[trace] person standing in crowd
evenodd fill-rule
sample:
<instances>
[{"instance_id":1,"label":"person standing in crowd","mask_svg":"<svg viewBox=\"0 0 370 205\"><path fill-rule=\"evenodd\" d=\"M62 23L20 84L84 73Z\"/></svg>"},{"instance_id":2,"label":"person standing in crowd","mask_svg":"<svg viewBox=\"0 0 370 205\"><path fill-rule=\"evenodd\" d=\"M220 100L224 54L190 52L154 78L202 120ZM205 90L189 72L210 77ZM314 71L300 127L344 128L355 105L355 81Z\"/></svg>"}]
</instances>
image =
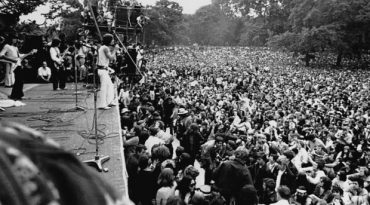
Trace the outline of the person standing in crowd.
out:
<instances>
[{"instance_id":1,"label":"person standing in crowd","mask_svg":"<svg viewBox=\"0 0 370 205\"><path fill-rule=\"evenodd\" d=\"M61 89L64 90L66 86L66 77L65 70L63 66L63 58L60 53L59 47L61 42L59 39L53 39L51 45L49 52L51 60L51 65L50 63L52 73L53 91Z\"/></svg>"},{"instance_id":2,"label":"person standing in crowd","mask_svg":"<svg viewBox=\"0 0 370 205\"><path fill-rule=\"evenodd\" d=\"M219 189L221 194L225 197L228 204L230 201L235 200L236 195L238 194L245 185L253 185L253 181L250 173L248 168L245 166L248 158L248 154L246 150L238 150L234 152L235 159L225 161L218 166L214 171L214 175L213 177L215 181L215 186Z\"/></svg>"},{"instance_id":3,"label":"person standing in crowd","mask_svg":"<svg viewBox=\"0 0 370 205\"><path fill-rule=\"evenodd\" d=\"M15 70L14 71L15 77L15 81L14 85L12 89L11 95L9 97L10 99L17 100L21 100L24 95L23 91L24 81L25 81L27 77L27 73L26 72L28 69L29 71L31 67L29 64L27 59L26 59L22 61L21 66L17 66ZM37 50L33 50L28 54L25 55L31 55L37 52Z\"/></svg>"},{"instance_id":4,"label":"person standing in crowd","mask_svg":"<svg viewBox=\"0 0 370 205\"><path fill-rule=\"evenodd\" d=\"M100 81L100 89L98 97L98 106L96 106L100 109L110 109L111 105L112 106L118 105L117 104L114 100L114 86L110 78L109 73L114 71L109 67L110 60L111 61L112 61L117 58L116 57L116 53L119 48L117 44L111 52L109 47L114 45L114 39L112 35L110 34L105 34L103 37L103 45L99 48L98 53L98 60L97 64L98 74Z\"/></svg>"},{"instance_id":5,"label":"person standing in crowd","mask_svg":"<svg viewBox=\"0 0 370 205\"><path fill-rule=\"evenodd\" d=\"M245 185L241 190L237 197L236 196L235 205L257 205L259 200L257 195L257 191L253 185Z\"/></svg>"},{"instance_id":6,"label":"person standing in crowd","mask_svg":"<svg viewBox=\"0 0 370 205\"><path fill-rule=\"evenodd\" d=\"M46 60L45 62L44 60L42 65L38 70L38 79L42 81L44 83L48 83L50 82L51 74L51 70L48 66Z\"/></svg>"},{"instance_id":7,"label":"person standing in crowd","mask_svg":"<svg viewBox=\"0 0 370 205\"><path fill-rule=\"evenodd\" d=\"M274 205L290 205L290 204L289 200L291 196L291 192L289 188L286 186L281 186L277 188L277 196L278 202L271 204Z\"/></svg>"},{"instance_id":8,"label":"person standing in crowd","mask_svg":"<svg viewBox=\"0 0 370 205\"><path fill-rule=\"evenodd\" d=\"M15 35L11 35L8 37L8 41L3 48L0 53L0 57L5 57L15 62L11 63L6 63L5 80L5 87L12 87L14 84L15 80L14 71L16 67L21 65L21 63L18 59L23 56L19 52L18 48L17 47L18 37Z\"/></svg>"},{"instance_id":9,"label":"person standing in crowd","mask_svg":"<svg viewBox=\"0 0 370 205\"><path fill-rule=\"evenodd\" d=\"M175 190L177 186L176 181L175 183L175 178L173 170L170 168L164 168L161 172L158 178L158 182L159 188L156 195L156 205L166 205L168 198L175 195Z\"/></svg>"}]
</instances>

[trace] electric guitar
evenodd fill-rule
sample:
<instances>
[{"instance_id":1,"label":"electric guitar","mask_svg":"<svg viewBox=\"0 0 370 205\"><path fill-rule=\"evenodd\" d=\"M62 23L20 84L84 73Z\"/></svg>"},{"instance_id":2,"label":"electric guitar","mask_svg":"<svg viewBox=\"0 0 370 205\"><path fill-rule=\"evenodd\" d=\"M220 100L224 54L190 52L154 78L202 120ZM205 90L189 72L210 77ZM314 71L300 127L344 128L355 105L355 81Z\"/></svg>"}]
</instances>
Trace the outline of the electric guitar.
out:
<instances>
[{"instance_id":1,"label":"electric guitar","mask_svg":"<svg viewBox=\"0 0 370 205\"><path fill-rule=\"evenodd\" d=\"M66 55L70 53L69 51L69 47L67 47L67 48L63 53L60 58L62 59L62 61L59 65L58 63L54 61L54 65L57 70L64 69L63 60L65 56Z\"/></svg>"},{"instance_id":2,"label":"electric guitar","mask_svg":"<svg viewBox=\"0 0 370 205\"><path fill-rule=\"evenodd\" d=\"M26 54L21 57L19 57L13 58L4 56L0 57L0 62L9 63L13 64L15 66L20 65L20 64L23 60L25 58L36 53L37 53L38 50L37 49L33 49L32 51Z\"/></svg>"}]
</instances>

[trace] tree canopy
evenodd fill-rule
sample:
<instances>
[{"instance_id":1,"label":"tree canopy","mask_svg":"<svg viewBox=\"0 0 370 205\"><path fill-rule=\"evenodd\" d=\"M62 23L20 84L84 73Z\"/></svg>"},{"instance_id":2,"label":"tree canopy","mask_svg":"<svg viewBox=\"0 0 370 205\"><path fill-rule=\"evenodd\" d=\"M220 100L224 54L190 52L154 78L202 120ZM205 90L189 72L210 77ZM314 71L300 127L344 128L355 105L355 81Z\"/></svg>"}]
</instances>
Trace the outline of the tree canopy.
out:
<instances>
[{"instance_id":1,"label":"tree canopy","mask_svg":"<svg viewBox=\"0 0 370 205\"><path fill-rule=\"evenodd\" d=\"M213 0L211 4L201 8L193 15L182 15L177 14L175 19L165 13L172 8L158 9L166 4L158 3L154 9L154 17L149 32L158 37L155 41L159 44L172 44L197 43L203 45L259 46L269 46L273 48L285 50L305 55L307 64L309 63L309 56L318 52L329 52L338 54L336 64L340 65L343 56L356 57L362 61L362 55L370 50L370 1L366 0L253 0ZM160 16L177 20L168 24L164 18L156 18ZM169 4L169 0L162 0L158 2L165 2ZM175 36L182 36L176 39Z\"/></svg>"},{"instance_id":2,"label":"tree canopy","mask_svg":"<svg viewBox=\"0 0 370 205\"><path fill-rule=\"evenodd\" d=\"M28 14L34 11L36 7L46 2L46 0L0 0L0 13L3 14L9 14L14 15L16 19L20 19L18 18L22 15Z\"/></svg>"},{"instance_id":3,"label":"tree canopy","mask_svg":"<svg viewBox=\"0 0 370 205\"><path fill-rule=\"evenodd\" d=\"M340 65L343 57L357 58L361 62L364 55L370 52L370 1L366 0L212 0L212 4L202 7L192 15L186 15L182 13L183 9L178 3L170 0L159 0L145 14L151 18L145 29L145 44L153 43L161 45L186 44L187 45L196 43L201 45L230 46L268 46L272 48L285 50L306 56L306 63L309 63L310 56L322 52L329 52L337 55L336 65ZM4 14L13 14L17 16L31 12L39 5L48 1L52 6L52 10L45 16L49 19L62 17L62 24L72 39L75 28L80 27L79 14L82 8L78 0L22 0L18 1L0 0L0 12Z\"/></svg>"}]
</instances>

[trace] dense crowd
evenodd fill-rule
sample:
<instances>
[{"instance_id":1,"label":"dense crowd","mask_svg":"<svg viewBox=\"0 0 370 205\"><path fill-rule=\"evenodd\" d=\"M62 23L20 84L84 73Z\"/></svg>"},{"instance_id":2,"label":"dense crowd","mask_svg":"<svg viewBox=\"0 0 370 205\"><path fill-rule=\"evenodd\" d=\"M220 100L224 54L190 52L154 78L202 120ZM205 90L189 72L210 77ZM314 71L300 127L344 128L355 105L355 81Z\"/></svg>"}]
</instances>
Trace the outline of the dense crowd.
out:
<instances>
[{"instance_id":1,"label":"dense crowd","mask_svg":"<svg viewBox=\"0 0 370 205\"><path fill-rule=\"evenodd\" d=\"M131 86L122 84L119 88L119 99L121 111L121 120L125 141L125 149L130 197L136 204L150 205L185 204L308 204L362 205L369 204L370 172L370 141L369 71L350 69L309 68L302 66L300 62L289 54L264 49L215 47L198 48L194 47L176 47L170 48L154 49L145 54L148 58L146 83ZM204 184L197 184L199 177L204 178Z\"/></svg>"}]
</instances>

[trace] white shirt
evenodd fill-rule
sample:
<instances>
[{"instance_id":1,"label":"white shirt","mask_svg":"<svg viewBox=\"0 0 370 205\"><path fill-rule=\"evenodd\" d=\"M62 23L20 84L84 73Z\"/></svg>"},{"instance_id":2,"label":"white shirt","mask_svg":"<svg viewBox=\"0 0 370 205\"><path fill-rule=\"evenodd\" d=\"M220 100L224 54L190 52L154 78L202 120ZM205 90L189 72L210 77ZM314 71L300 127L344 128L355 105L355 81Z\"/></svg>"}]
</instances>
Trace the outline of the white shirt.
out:
<instances>
[{"instance_id":1,"label":"white shirt","mask_svg":"<svg viewBox=\"0 0 370 205\"><path fill-rule=\"evenodd\" d=\"M44 67L40 67L38 70L38 76L51 76L51 69L49 67L45 67L44 69Z\"/></svg>"},{"instance_id":2,"label":"white shirt","mask_svg":"<svg viewBox=\"0 0 370 205\"><path fill-rule=\"evenodd\" d=\"M162 130L160 130L157 134L156 136L160 139L161 139L167 144L172 143L170 142L174 139L173 138L171 134L166 132Z\"/></svg>"},{"instance_id":3,"label":"white shirt","mask_svg":"<svg viewBox=\"0 0 370 205\"><path fill-rule=\"evenodd\" d=\"M285 199L282 199L277 202L270 205L290 205L289 201Z\"/></svg>"},{"instance_id":4,"label":"white shirt","mask_svg":"<svg viewBox=\"0 0 370 205\"><path fill-rule=\"evenodd\" d=\"M150 156L151 154L152 148L154 145L158 145L165 144L165 142L161 139L160 139L157 137L153 136L149 136L149 138L147 139L145 143L145 147L147 148L147 152L148 152Z\"/></svg>"},{"instance_id":5,"label":"white shirt","mask_svg":"<svg viewBox=\"0 0 370 205\"><path fill-rule=\"evenodd\" d=\"M98 61L97 65L99 66L108 67L109 65L110 60L109 59L106 55L104 51L106 49L110 50L109 49L108 46L104 45L100 47L98 51Z\"/></svg>"},{"instance_id":6,"label":"white shirt","mask_svg":"<svg viewBox=\"0 0 370 205\"><path fill-rule=\"evenodd\" d=\"M322 177L326 176L324 172L321 170L317 170L316 173L315 178L310 177L312 176L307 176L307 180L311 183L315 185L316 185L320 183L321 176Z\"/></svg>"},{"instance_id":7,"label":"white shirt","mask_svg":"<svg viewBox=\"0 0 370 205\"><path fill-rule=\"evenodd\" d=\"M130 101L129 91L124 91L122 88L119 94L120 103L121 101L124 105L126 107L129 105Z\"/></svg>"},{"instance_id":8,"label":"white shirt","mask_svg":"<svg viewBox=\"0 0 370 205\"><path fill-rule=\"evenodd\" d=\"M298 154L292 159L292 163L295 165L299 172L302 167L302 163L308 163L309 157L309 155L307 151L303 148L301 148L298 152Z\"/></svg>"},{"instance_id":9,"label":"white shirt","mask_svg":"<svg viewBox=\"0 0 370 205\"><path fill-rule=\"evenodd\" d=\"M59 48L55 47L51 47L50 50L50 54L51 58L53 61L58 63L59 64L61 63L60 52Z\"/></svg>"}]
</instances>

